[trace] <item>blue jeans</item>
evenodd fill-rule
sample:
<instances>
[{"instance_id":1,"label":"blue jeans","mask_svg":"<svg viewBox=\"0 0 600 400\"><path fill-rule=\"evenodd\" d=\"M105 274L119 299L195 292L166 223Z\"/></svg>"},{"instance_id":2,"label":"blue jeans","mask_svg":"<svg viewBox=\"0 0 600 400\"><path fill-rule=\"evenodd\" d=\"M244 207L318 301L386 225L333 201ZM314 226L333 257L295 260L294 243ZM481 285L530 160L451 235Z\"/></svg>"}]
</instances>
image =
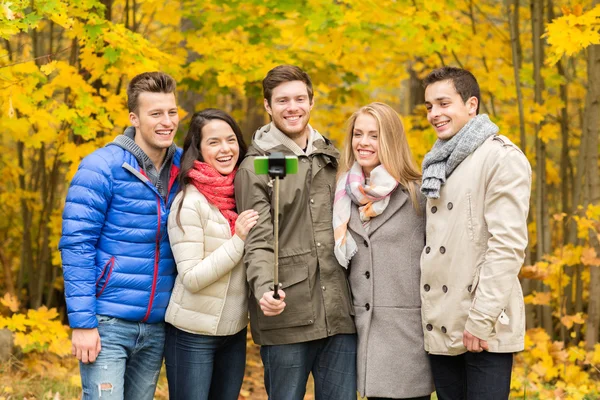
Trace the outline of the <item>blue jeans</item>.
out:
<instances>
[{"instance_id":1,"label":"blue jeans","mask_svg":"<svg viewBox=\"0 0 600 400\"><path fill-rule=\"evenodd\" d=\"M82 399L87 400L105 399L110 400L152 400L154 396L156 385L162 364L165 334L164 329L164 323L151 324L140 322L133 322L111 317L97 315L98 327L101 343L101 350L95 362L87 364L80 363L80 369L83 393Z\"/></svg>"},{"instance_id":2,"label":"blue jeans","mask_svg":"<svg viewBox=\"0 0 600 400\"><path fill-rule=\"evenodd\" d=\"M513 353L491 353L484 351L479 353L469 352L457 356L429 355L437 395L439 400L507 400L509 396L513 357Z\"/></svg>"},{"instance_id":3,"label":"blue jeans","mask_svg":"<svg viewBox=\"0 0 600 400\"><path fill-rule=\"evenodd\" d=\"M269 345L261 346L261 357L265 368L264 378L266 390L271 400L303 400L305 394L308 377L312 371L315 385L315 400L355 400L357 396L356 375L356 334L348 335L340 334L326 338L307 342L281 345Z\"/></svg>"},{"instance_id":4,"label":"blue jeans","mask_svg":"<svg viewBox=\"0 0 600 400\"><path fill-rule=\"evenodd\" d=\"M167 329L165 352L165 358L170 400L237 400L241 389L245 370L246 354L246 328L236 334L227 336L212 336L187 333L167 323Z\"/></svg>"}]
</instances>

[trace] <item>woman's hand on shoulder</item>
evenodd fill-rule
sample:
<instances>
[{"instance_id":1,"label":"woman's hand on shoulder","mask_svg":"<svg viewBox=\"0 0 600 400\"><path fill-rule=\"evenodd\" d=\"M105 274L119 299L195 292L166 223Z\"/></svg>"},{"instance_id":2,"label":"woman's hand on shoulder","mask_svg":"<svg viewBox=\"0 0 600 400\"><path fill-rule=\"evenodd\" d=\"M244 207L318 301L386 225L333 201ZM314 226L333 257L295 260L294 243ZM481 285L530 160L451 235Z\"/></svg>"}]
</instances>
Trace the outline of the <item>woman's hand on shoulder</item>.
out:
<instances>
[{"instance_id":1,"label":"woman's hand on shoulder","mask_svg":"<svg viewBox=\"0 0 600 400\"><path fill-rule=\"evenodd\" d=\"M245 241L248 233L253 226L256 225L259 216L257 211L250 209L239 214L235 224L235 232L241 239Z\"/></svg>"}]
</instances>

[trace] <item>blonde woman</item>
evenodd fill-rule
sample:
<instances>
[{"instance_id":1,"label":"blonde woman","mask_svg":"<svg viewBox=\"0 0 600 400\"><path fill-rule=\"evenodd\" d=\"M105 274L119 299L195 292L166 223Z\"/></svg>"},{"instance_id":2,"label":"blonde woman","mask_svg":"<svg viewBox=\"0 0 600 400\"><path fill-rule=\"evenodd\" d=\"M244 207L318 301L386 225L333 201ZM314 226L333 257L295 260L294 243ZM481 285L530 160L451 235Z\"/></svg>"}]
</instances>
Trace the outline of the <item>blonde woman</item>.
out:
<instances>
[{"instance_id":1,"label":"blonde woman","mask_svg":"<svg viewBox=\"0 0 600 400\"><path fill-rule=\"evenodd\" d=\"M341 265L349 268L349 279L356 316L355 321L358 334L357 367L357 385L360 395L372 399L430 399L433 387L429 362L424 349L420 305L420 256L425 243L424 198L419 192L420 174L413 161L403 126L396 112L388 104L372 103L358 110L350 118L338 175L333 218L336 256Z\"/></svg>"}]
</instances>

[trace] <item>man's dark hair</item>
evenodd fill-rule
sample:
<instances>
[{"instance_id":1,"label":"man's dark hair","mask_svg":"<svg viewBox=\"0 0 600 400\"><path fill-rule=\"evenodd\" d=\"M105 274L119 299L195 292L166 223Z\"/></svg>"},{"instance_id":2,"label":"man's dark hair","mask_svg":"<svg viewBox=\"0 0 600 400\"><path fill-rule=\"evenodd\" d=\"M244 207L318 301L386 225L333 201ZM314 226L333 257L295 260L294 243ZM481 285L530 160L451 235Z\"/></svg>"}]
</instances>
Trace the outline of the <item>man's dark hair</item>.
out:
<instances>
[{"instance_id":1,"label":"man's dark hair","mask_svg":"<svg viewBox=\"0 0 600 400\"><path fill-rule=\"evenodd\" d=\"M269 71L262 82L263 88L263 94L269 105L271 104L272 91L278 86L284 83L294 81L301 81L306 84L310 103L313 101L313 90L312 83L308 74L298 67L291 65L279 65Z\"/></svg>"},{"instance_id":2,"label":"man's dark hair","mask_svg":"<svg viewBox=\"0 0 600 400\"><path fill-rule=\"evenodd\" d=\"M138 109L138 99L140 94L144 92L159 93L175 93L176 89L176 81L169 75L162 72L147 72L135 76L130 82L127 89L127 100L129 112L137 113Z\"/></svg>"},{"instance_id":3,"label":"man's dark hair","mask_svg":"<svg viewBox=\"0 0 600 400\"><path fill-rule=\"evenodd\" d=\"M477 115L479 113L480 97L480 88L474 75L465 69L447 66L445 66L431 71L423 81L423 86L425 88L434 83L441 81L450 80L454 86L455 89L465 103L471 97L477 97L478 103L476 113Z\"/></svg>"}]
</instances>

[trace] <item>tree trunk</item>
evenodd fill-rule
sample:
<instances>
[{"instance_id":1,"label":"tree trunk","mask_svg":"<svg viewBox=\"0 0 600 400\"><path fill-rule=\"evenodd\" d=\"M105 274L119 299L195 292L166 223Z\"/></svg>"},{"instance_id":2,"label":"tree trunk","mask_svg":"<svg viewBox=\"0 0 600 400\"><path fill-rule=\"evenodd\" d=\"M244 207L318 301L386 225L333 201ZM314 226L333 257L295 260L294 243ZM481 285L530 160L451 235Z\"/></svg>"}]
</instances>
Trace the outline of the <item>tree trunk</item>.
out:
<instances>
[{"instance_id":1,"label":"tree trunk","mask_svg":"<svg viewBox=\"0 0 600 400\"><path fill-rule=\"evenodd\" d=\"M600 45L593 45L588 48L588 80L585 116L588 141L586 163L587 178L586 182L590 196L590 204L600 205L600 180L598 174L598 160L599 154L598 150L600 126ZM600 324L600 265L590 266L590 277L589 296L588 315L585 339L585 346L588 351L592 350L597 342ZM590 244L600 255L600 244L598 240L598 232L590 230ZM600 0L595 0L594 5L600 4Z\"/></svg>"},{"instance_id":2,"label":"tree trunk","mask_svg":"<svg viewBox=\"0 0 600 400\"><path fill-rule=\"evenodd\" d=\"M536 251L538 260L550 251L550 235L548 213L547 188L545 183L546 175L546 146L539 136L541 125L537 124L535 128L536 172L536 189L535 193L537 237L537 247ZM541 36L543 32L543 22L544 0L532 0L531 6L534 76L535 87L534 91L535 95L535 103L541 106L544 102L542 97L544 88L544 84L541 73L544 58L543 47ZM541 306L541 315L542 327L552 336L553 330L551 310L550 306ZM545 292L549 290L547 286L542 283L541 290Z\"/></svg>"},{"instance_id":3,"label":"tree trunk","mask_svg":"<svg viewBox=\"0 0 600 400\"><path fill-rule=\"evenodd\" d=\"M519 20L519 0L505 0L505 6L508 19L511 43L513 69L519 118L520 143L520 147L524 154L527 154L525 122L523 100L520 76L521 58L521 52ZM535 325L534 306L530 304L525 305L526 324L526 328L531 330ZM524 295L530 295L532 282L528 279L522 279L522 284ZM531 264L531 250L529 245L526 250L525 262L526 266ZM533 214L529 213L527 220L528 224L531 222Z\"/></svg>"}]
</instances>

